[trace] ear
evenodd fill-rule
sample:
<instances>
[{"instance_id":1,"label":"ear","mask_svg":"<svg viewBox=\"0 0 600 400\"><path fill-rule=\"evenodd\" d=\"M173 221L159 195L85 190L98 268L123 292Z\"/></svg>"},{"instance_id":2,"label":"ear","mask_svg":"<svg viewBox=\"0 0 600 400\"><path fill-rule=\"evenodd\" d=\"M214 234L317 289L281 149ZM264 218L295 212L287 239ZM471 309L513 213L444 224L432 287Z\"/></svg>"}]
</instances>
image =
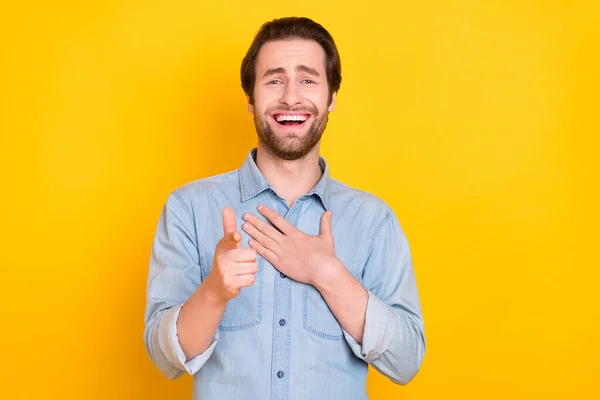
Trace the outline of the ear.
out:
<instances>
[{"instance_id":1,"label":"ear","mask_svg":"<svg viewBox=\"0 0 600 400\"><path fill-rule=\"evenodd\" d=\"M336 99L337 95L337 92L332 93L331 102L328 108L328 111L331 112L334 110L335 106Z\"/></svg>"},{"instance_id":2,"label":"ear","mask_svg":"<svg viewBox=\"0 0 600 400\"><path fill-rule=\"evenodd\" d=\"M252 104L249 96L245 96L247 97L248 108L248 112L251 114L254 114L254 108L253 104Z\"/></svg>"}]
</instances>

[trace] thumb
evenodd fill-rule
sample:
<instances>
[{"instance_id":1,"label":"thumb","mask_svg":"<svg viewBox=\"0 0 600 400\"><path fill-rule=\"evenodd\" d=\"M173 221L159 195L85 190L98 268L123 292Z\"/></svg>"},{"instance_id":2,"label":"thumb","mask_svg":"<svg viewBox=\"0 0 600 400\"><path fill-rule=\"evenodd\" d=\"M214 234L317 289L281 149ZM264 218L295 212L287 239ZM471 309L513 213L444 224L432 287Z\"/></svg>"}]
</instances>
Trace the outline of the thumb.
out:
<instances>
[{"instance_id":1,"label":"thumb","mask_svg":"<svg viewBox=\"0 0 600 400\"><path fill-rule=\"evenodd\" d=\"M330 211L326 211L322 216L320 226L320 233L321 235L326 234L332 234L332 212Z\"/></svg>"},{"instance_id":2,"label":"thumb","mask_svg":"<svg viewBox=\"0 0 600 400\"><path fill-rule=\"evenodd\" d=\"M219 248L225 250L232 249L241 248L241 234L237 230L235 213L233 211L230 207L225 207L222 212L223 226L223 230L224 234L222 239L218 243Z\"/></svg>"}]
</instances>

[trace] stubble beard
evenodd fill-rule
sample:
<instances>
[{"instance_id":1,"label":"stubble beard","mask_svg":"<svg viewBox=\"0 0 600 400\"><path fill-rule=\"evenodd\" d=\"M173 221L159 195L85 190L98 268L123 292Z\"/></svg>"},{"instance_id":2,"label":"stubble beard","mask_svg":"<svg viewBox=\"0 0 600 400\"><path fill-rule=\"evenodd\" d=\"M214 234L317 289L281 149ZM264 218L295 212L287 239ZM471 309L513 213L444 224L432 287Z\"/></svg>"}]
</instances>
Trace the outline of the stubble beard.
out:
<instances>
[{"instance_id":1,"label":"stubble beard","mask_svg":"<svg viewBox=\"0 0 600 400\"><path fill-rule=\"evenodd\" d=\"M254 122L260 143L274 156L281 159L290 161L300 159L306 156L319 142L326 127L328 120L328 111L322 117L314 110L310 110L313 120L307 132L300 135L294 134L292 138L290 133L281 138L277 136L268 122L268 118L272 115L273 111L267 111L264 115L259 117L255 113ZM281 112L290 111L305 111L303 110L276 110Z\"/></svg>"}]
</instances>

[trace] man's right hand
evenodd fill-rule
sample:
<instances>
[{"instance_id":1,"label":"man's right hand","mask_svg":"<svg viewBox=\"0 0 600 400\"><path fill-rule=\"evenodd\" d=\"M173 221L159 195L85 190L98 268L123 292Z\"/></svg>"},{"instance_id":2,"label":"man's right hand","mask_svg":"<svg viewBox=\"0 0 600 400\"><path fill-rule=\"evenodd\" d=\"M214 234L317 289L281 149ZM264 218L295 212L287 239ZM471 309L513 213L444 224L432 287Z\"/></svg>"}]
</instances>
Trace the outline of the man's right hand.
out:
<instances>
[{"instance_id":1,"label":"man's right hand","mask_svg":"<svg viewBox=\"0 0 600 400\"><path fill-rule=\"evenodd\" d=\"M236 297L239 293L241 288L251 286L254 282L254 275L258 270L258 266L256 262L257 254L254 249L242 248L241 240L243 236L236 230L236 218L232 209L226 206L222 212L224 236L217 244L213 259L212 269L205 281L214 300L219 303L226 303L231 299Z\"/></svg>"}]
</instances>

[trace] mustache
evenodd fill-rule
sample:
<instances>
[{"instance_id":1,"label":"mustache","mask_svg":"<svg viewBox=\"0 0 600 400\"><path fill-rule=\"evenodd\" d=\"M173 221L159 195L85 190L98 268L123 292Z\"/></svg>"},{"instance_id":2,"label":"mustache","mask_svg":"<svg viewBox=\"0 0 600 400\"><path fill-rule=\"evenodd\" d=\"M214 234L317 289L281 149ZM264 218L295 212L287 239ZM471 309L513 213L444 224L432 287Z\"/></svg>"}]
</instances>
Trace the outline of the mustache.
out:
<instances>
[{"instance_id":1,"label":"mustache","mask_svg":"<svg viewBox=\"0 0 600 400\"><path fill-rule=\"evenodd\" d=\"M318 110L315 108L303 106L299 107L278 106L267 110L266 114L271 115L278 112L293 112L297 113L304 112L312 114L318 114Z\"/></svg>"}]
</instances>

